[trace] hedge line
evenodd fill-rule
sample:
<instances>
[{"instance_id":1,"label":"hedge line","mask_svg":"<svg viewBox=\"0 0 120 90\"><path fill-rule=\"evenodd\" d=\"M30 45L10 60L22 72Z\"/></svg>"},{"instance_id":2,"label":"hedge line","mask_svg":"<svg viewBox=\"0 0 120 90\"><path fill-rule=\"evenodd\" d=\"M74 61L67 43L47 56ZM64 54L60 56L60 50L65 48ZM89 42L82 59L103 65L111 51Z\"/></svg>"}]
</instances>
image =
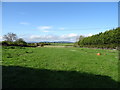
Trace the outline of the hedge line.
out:
<instances>
[{"instance_id":1,"label":"hedge line","mask_svg":"<svg viewBox=\"0 0 120 90\"><path fill-rule=\"evenodd\" d=\"M78 45L81 47L90 47L95 48L93 47L98 48L113 48L120 47L120 27L118 27L118 28L107 31L106 30L103 34L102 32L98 34L83 38L83 39L78 41Z\"/></svg>"}]
</instances>

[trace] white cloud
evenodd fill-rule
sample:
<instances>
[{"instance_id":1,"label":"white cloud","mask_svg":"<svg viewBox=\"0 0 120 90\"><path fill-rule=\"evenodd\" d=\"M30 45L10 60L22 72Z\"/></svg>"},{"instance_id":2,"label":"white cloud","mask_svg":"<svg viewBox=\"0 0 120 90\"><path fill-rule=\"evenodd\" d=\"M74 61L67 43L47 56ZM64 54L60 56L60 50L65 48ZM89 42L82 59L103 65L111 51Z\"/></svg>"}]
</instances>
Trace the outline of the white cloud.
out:
<instances>
[{"instance_id":1,"label":"white cloud","mask_svg":"<svg viewBox=\"0 0 120 90\"><path fill-rule=\"evenodd\" d=\"M68 37L76 37L78 35L74 33L70 33L72 34L68 34Z\"/></svg>"},{"instance_id":2,"label":"white cloud","mask_svg":"<svg viewBox=\"0 0 120 90\"><path fill-rule=\"evenodd\" d=\"M57 37L54 35L32 35L31 37L30 35L29 41L54 41Z\"/></svg>"},{"instance_id":3,"label":"white cloud","mask_svg":"<svg viewBox=\"0 0 120 90\"><path fill-rule=\"evenodd\" d=\"M89 33L88 36L92 36L94 34Z\"/></svg>"},{"instance_id":4,"label":"white cloud","mask_svg":"<svg viewBox=\"0 0 120 90\"><path fill-rule=\"evenodd\" d=\"M78 36L78 35L74 33L72 33L68 34L62 35L61 34L60 39L67 41L76 41L76 40Z\"/></svg>"},{"instance_id":5,"label":"white cloud","mask_svg":"<svg viewBox=\"0 0 120 90\"><path fill-rule=\"evenodd\" d=\"M90 33L83 36L89 37L87 36L92 36L93 34Z\"/></svg>"},{"instance_id":6,"label":"white cloud","mask_svg":"<svg viewBox=\"0 0 120 90\"><path fill-rule=\"evenodd\" d=\"M0 41L2 41L3 40L1 35L0 37Z\"/></svg>"},{"instance_id":7,"label":"white cloud","mask_svg":"<svg viewBox=\"0 0 120 90\"><path fill-rule=\"evenodd\" d=\"M61 30L65 30L65 28L58 28Z\"/></svg>"},{"instance_id":8,"label":"white cloud","mask_svg":"<svg viewBox=\"0 0 120 90\"><path fill-rule=\"evenodd\" d=\"M39 39L41 37L37 35L32 35L31 34L30 39Z\"/></svg>"},{"instance_id":9,"label":"white cloud","mask_svg":"<svg viewBox=\"0 0 120 90\"><path fill-rule=\"evenodd\" d=\"M75 42L78 36L78 35L74 33L69 33L71 34L59 35L61 36L55 35L32 35L26 40L29 41L39 41L37 42L42 41L68 41Z\"/></svg>"},{"instance_id":10,"label":"white cloud","mask_svg":"<svg viewBox=\"0 0 120 90\"><path fill-rule=\"evenodd\" d=\"M79 35L72 33L68 34L62 35L59 37L62 39L69 39L67 40L75 38Z\"/></svg>"},{"instance_id":11,"label":"white cloud","mask_svg":"<svg viewBox=\"0 0 120 90\"><path fill-rule=\"evenodd\" d=\"M38 29L41 30L46 30L47 28L47 30L52 28L52 26L39 26Z\"/></svg>"},{"instance_id":12,"label":"white cloud","mask_svg":"<svg viewBox=\"0 0 120 90\"><path fill-rule=\"evenodd\" d=\"M51 32L48 30L52 29L52 26L40 26L36 28L42 32L46 32L44 33Z\"/></svg>"},{"instance_id":13,"label":"white cloud","mask_svg":"<svg viewBox=\"0 0 120 90\"><path fill-rule=\"evenodd\" d=\"M20 24L25 25L29 25L29 23L27 22L20 22Z\"/></svg>"}]
</instances>

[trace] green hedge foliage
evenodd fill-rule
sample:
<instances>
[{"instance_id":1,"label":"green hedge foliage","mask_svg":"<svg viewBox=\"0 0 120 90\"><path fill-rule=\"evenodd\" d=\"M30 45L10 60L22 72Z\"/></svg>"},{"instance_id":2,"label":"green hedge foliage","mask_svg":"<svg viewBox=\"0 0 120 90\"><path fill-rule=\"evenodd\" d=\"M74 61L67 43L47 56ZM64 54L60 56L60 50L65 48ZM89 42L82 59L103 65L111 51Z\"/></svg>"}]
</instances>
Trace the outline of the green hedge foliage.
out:
<instances>
[{"instance_id":1,"label":"green hedge foliage","mask_svg":"<svg viewBox=\"0 0 120 90\"><path fill-rule=\"evenodd\" d=\"M106 30L103 34L102 32L98 34L87 37L86 37L83 39L78 41L78 45L81 47L85 47L96 48L94 47L101 48L115 48L120 46L120 27L118 27L118 28L107 31Z\"/></svg>"}]
</instances>

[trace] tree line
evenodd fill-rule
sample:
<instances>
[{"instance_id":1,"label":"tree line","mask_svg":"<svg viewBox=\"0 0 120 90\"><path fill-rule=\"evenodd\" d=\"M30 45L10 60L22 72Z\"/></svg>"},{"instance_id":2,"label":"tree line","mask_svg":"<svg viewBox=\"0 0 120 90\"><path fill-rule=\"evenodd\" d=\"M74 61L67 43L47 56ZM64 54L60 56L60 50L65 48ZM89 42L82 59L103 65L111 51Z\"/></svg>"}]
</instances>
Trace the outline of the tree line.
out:
<instances>
[{"instance_id":1,"label":"tree line","mask_svg":"<svg viewBox=\"0 0 120 90\"><path fill-rule=\"evenodd\" d=\"M120 27L118 27L118 28L105 31L106 32L101 32L98 34L86 37L82 36L82 34L79 38L79 39L78 43L77 41L74 46L86 47L91 48L109 48L114 49L112 48L120 47ZM9 33L5 35L4 34L3 39L5 40L0 43L4 46L27 46L34 47L39 46L43 47L45 45L50 45L50 43L29 43L25 42L23 38L18 38L16 34L12 33Z\"/></svg>"},{"instance_id":2,"label":"tree line","mask_svg":"<svg viewBox=\"0 0 120 90\"><path fill-rule=\"evenodd\" d=\"M80 38L78 42L77 42L80 47L90 47L95 48L93 47L100 48L115 48L119 46L120 44L120 27L118 27L118 28L110 30L104 31L106 32L101 32L98 34L86 37L82 36L80 36Z\"/></svg>"},{"instance_id":3,"label":"tree line","mask_svg":"<svg viewBox=\"0 0 120 90\"><path fill-rule=\"evenodd\" d=\"M7 33L7 34L3 36L4 41L3 41L0 43L4 46L26 46L27 44L24 40L23 38L18 38L16 34L9 32L11 33Z\"/></svg>"},{"instance_id":4,"label":"tree line","mask_svg":"<svg viewBox=\"0 0 120 90\"><path fill-rule=\"evenodd\" d=\"M39 46L43 47L45 45L50 45L50 43L44 42L34 43L30 43L24 42L26 41L22 38L18 38L18 36L14 33L9 32L8 34L7 32L7 34L3 36L4 42L3 40L0 44L4 46L18 46L31 47L35 47Z\"/></svg>"}]
</instances>

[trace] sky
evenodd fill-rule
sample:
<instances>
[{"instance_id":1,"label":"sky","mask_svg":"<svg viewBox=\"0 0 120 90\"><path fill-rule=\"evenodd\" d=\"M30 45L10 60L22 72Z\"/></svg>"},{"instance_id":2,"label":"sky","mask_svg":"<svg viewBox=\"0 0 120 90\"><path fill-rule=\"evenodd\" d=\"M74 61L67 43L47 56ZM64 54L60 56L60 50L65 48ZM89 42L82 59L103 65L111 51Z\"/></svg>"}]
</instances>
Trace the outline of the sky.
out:
<instances>
[{"instance_id":1,"label":"sky","mask_svg":"<svg viewBox=\"0 0 120 90\"><path fill-rule=\"evenodd\" d=\"M119 0L2 0L2 2L119 2Z\"/></svg>"},{"instance_id":2,"label":"sky","mask_svg":"<svg viewBox=\"0 0 120 90\"><path fill-rule=\"evenodd\" d=\"M8 32L12 32L16 34L19 38L23 38L24 40L28 42L33 41L38 41L36 42L43 41L70 41L75 42L80 35L89 36L112 29L118 27L118 3L116 2L3 2L2 5L2 35L4 35L8 33Z\"/></svg>"}]
</instances>

